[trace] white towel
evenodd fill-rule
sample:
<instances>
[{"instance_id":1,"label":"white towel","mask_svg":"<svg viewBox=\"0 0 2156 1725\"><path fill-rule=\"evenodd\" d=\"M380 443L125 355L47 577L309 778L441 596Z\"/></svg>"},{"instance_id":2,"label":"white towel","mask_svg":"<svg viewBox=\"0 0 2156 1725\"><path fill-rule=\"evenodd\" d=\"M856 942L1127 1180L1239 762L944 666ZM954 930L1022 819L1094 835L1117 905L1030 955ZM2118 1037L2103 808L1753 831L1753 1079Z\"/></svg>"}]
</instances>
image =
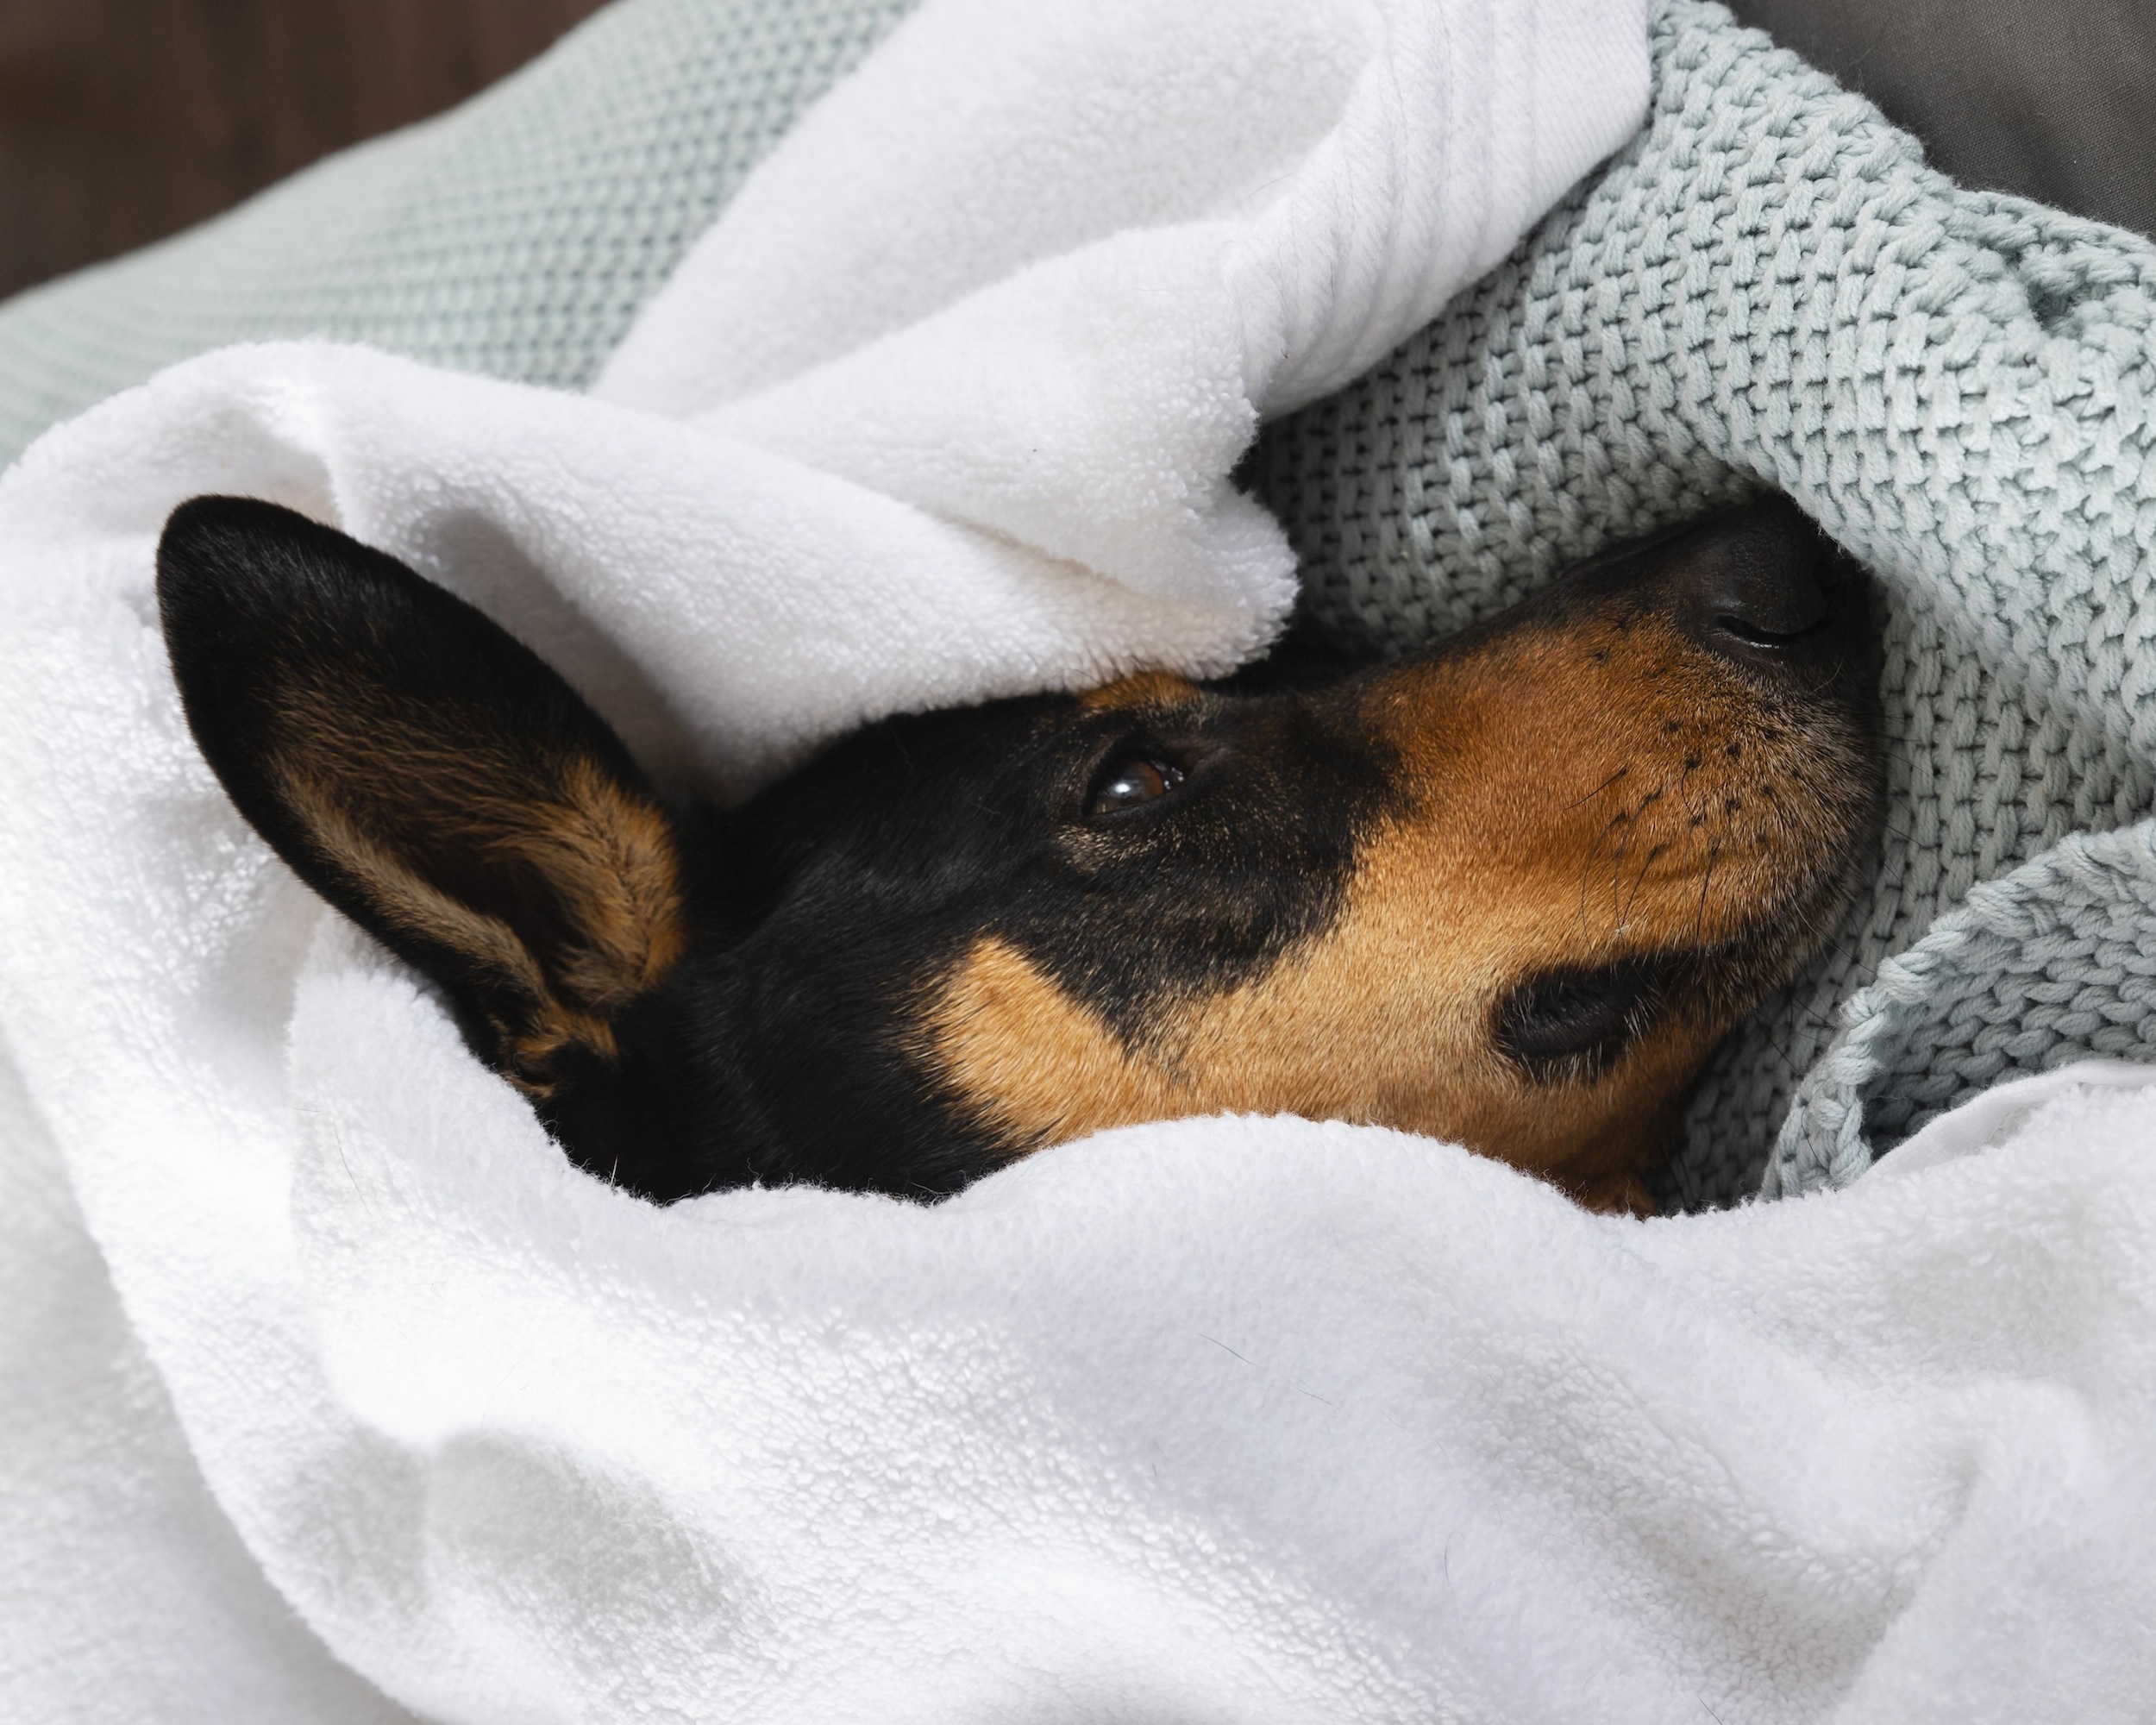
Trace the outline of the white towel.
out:
<instances>
[{"instance_id":1,"label":"white towel","mask_svg":"<svg viewBox=\"0 0 2156 1725\"><path fill-rule=\"evenodd\" d=\"M569 1169L511 1090L471 1062L433 1000L300 888L234 816L181 724L149 596L157 530L184 496L238 490L296 504L403 556L505 620L572 677L662 774L737 793L840 727L898 707L1093 681L1136 664L1222 670L1268 638L1292 590L1282 536L1226 480L1259 417L1324 393L1422 323L1639 120L1647 69L1637 0L930 1L761 168L586 399L517 388L319 345L236 350L187 365L54 432L1 481L0 1027L0 1718L779 1721L2141 1718L2151 1683L2152 1182L2145 1093L2069 1086L1985 1149L1820 1200L1661 1224L1600 1218L1458 1149L1373 1130L1239 1119L1136 1129L1043 1154L935 1208L806 1190L724 1194L658 1212Z\"/></svg>"}]
</instances>

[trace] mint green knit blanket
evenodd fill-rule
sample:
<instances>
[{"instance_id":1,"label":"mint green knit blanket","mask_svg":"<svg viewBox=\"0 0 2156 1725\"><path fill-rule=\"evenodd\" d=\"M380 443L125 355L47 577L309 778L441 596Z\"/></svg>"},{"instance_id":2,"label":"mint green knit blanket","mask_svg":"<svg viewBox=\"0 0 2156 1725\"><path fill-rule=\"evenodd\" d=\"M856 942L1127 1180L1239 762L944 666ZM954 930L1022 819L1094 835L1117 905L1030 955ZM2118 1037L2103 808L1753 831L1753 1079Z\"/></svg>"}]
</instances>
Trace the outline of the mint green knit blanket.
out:
<instances>
[{"instance_id":1,"label":"mint green knit blanket","mask_svg":"<svg viewBox=\"0 0 2156 1725\"><path fill-rule=\"evenodd\" d=\"M1877 875L1820 958L1720 1050L1696 1096L1667 1197L1686 1205L1845 1182L1932 1116L1994 1082L2094 1054L2156 1060L2156 606L2148 561L2156 536L2156 248L2138 236L1944 180L1876 110L1703 0L1660 0L1652 22L1656 85L1644 134L1495 273L1363 382L1265 433L1259 482L1307 558L1308 605L1329 631L1390 651L1441 635L1510 602L1573 556L1770 484L1785 490L1877 574L1891 810Z\"/></svg>"},{"instance_id":2,"label":"mint green knit blanket","mask_svg":"<svg viewBox=\"0 0 2156 1725\"><path fill-rule=\"evenodd\" d=\"M2156 251L2139 237L1944 181L1876 111L1703 0L1658 0L1653 107L1645 132L1484 282L1358 385L1265 430L1247 472L1304 554L1311 618L1338 640L1381 653L1410 649L1513 602L1576 555L1770 485L1789 491L1879 576L1892 814L1875 875L1825 952L1722 1048L1701 1088L1665 1195L1685 1207L1845 1182L1933 1115L1995 1082L2091 1054L2155 1058L2156 795L2156 611L2147 572L2156 521L2152 421ZM49 423L180 357L237 339L316 333L377 342L441 364L573 388L587 381L647 297L785 127L907 9L907 0L623 0L533 67L454 115L335 160L213 225L0 308L0 460Z\"/></svg>"}]
</instances>

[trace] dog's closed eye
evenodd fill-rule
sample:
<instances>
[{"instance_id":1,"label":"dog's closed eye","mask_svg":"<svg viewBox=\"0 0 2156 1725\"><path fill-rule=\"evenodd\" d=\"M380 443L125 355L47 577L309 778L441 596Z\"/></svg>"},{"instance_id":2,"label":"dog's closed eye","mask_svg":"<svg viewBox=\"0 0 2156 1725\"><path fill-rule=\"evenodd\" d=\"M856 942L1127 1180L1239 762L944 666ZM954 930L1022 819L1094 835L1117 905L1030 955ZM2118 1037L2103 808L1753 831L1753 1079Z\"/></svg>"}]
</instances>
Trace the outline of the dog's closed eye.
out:
<instances>
[{"instance_id":1,"label":"dog's closed eye","mask_svg":"<svg viewBox=\"0 0 2156 1725\"><path fill-rule=\"evenodd\" d=\"M1667 966L1642 957L1595 969L1566 969L1545 973L1520 984L1501 1001L1495 1016L1495 1039L1500 1051L1532 1076L1544 1081L1595 1076L1608 1066L1644 1029L1660 1004L1668 982Z\"/></svg>"}]
</instances>

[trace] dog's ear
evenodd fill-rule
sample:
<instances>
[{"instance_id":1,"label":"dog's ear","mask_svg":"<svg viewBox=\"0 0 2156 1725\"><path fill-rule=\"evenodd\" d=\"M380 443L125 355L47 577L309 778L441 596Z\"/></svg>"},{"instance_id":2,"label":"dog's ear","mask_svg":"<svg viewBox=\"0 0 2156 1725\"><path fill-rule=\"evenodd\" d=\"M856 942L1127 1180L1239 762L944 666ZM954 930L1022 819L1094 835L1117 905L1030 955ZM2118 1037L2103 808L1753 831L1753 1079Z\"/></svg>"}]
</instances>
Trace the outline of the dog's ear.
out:
<instances>
[{"instance_id":1,"label":"dog's ear","mask_svg":"<svg viewBox=\"0 0 2156 1725\"><path fill-rule=\"evenodd\" d=\"M684 862L677 829L612 732L553 670L479 612L382 554L289 511L253 499L201 497L175 510L159 544L157 590L163 629L187 719L199 746L241 813L309 886L446 989L475 1052L541 1099L587 1056L613 1062L615 1019L666 976L686 942Z\"/></svg>"}]
</instances>

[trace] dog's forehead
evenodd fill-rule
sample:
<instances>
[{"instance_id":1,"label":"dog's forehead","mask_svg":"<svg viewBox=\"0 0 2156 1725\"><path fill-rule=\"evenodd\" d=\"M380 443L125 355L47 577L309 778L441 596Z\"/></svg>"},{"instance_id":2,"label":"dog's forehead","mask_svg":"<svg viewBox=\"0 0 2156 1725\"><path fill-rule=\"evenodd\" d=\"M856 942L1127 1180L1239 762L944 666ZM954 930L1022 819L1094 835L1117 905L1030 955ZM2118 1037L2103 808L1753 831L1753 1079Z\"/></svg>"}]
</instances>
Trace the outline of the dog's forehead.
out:
<instances>
[{"instance_id":1,"label":"dog's forehead","mask_svg":"<svg viewBox=\"0 0 2156 1725\"><path fill-rule=\"evenodd\" d=\"M733 836L761 848L782 875L816 862L840 868L850 858L878 875L943 872L955 858L971 854L979 863L1016 863L1026 832L1082 768L1079 758L1088 745L1075 698L1052 696L1004 699L974 707L894 716L853 732L751 800L729 824Z\"/></svg>"},{"instance_id":2,"label":"dog's forehead","mask_svg":"<svg viewBox=\"0 0 2156 1725\"><path fill-rule=\"evenodd\" d=\"M1049 920L1067 928L1101 912L1091 900L1102 893L1169 894L1176 916L1152 915L1156 928L1188 916L1188 900L1274 864L1260 895L1269 900L1332 890L1334 881L1299 878L1323 852L1327 878L1364 811L1386 797L1379 743L1298 693L1227 693L1163 674L1145 672L1087 694L1026 697L889 718L856 732L752 802L733 826L784 903L847 901L846 920L940 919L970 906L985 919L1033 917L1032 894L1059 880L1089 905L1050 906ZM1100 780L1132 756L1151 756L1180 769L1173 818L1098 819L1089 804Z\"/></svg>"},{"instance_id":3,"label":"dog's forehead","mask_svg":"<svg viewBox=\"0 0 2156 1725\"><path fill-rule=\"evenodd\" d=\"M1229 696L1167 673L1140 672L1085 693L1014 697L964 707L893 716L847 736L757 800L767 808L821 816L841 826L855 825L865 807L881 803L912 804L950 795L975 806L991 790L1011 795L1068 796L1074 780L1120 740L1219 727L1267 708L1272 697Z\"/></svg>"}]
</instances>

